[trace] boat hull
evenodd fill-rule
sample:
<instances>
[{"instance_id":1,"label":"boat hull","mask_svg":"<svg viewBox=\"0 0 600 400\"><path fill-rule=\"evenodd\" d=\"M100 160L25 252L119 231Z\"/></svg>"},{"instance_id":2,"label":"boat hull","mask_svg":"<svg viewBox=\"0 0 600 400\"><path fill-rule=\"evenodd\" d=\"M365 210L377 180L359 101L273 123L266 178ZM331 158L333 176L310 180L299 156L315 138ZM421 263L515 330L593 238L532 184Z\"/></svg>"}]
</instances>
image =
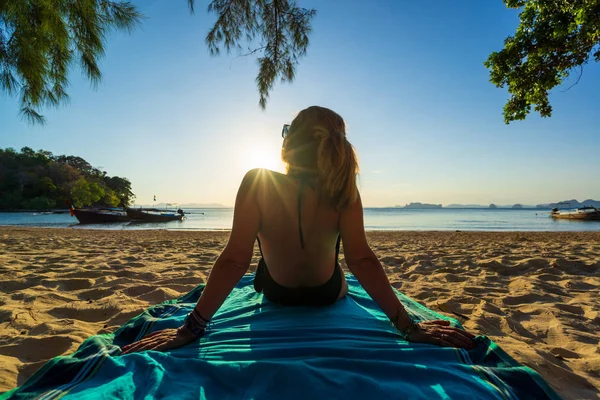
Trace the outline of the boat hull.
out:
<instances>
[{"instance_id":1,"label":"boat hull","mask_svg":"<svg viewBox=\"0 0 600 400\"><path fill-rule=\"evenodd\" d=\"M558 219L583 220L596 220L600 221L600 209L593 207L583 207L578 209L574 211L561 211L554 209L551 215L553 218Z\"/></svg>"},{"instance_id":2,"label":"boat hull","mask_svg":"<svg viewBox=\"0 0 600 400\"><path fill-rule=\"evenodd\" d=\"M552 218L559 219L581 220L596 220L600 221L600 212L596 213L592 213L570 214L551 214Z\"/></svg>"},{"instance_id":3,"label":"boat hull","mask_svg":"<svg viewBox=\"0 0 600 400\"><path fill-rule=\"evenodd\" d=\"M171 214L167 215L161 214L154 214L143 211L144 210L126 209L127 215L131 220L141 222L160 222L179 221L183 220L183 215L179 214Z\"/></svg>"},{"instance_id":4,"label":"boat hull","mask_svg":"<svg viewBox=\"0 0 600 400\"><path fill-rule=\"evenodd\" d=\"M127 222L131 220L125 213L103 213L98 211L78 209L74 209L73 212L75 216L81 224L106 223L123 222Z\"/></svg>"}]
</instances>

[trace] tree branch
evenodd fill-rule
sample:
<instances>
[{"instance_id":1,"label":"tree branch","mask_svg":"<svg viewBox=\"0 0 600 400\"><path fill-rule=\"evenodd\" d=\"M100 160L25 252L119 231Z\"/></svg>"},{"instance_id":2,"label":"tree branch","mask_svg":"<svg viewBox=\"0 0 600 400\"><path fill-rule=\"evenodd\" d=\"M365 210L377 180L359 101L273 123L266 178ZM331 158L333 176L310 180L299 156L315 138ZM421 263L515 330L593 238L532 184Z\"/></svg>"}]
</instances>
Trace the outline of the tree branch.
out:
<instances>
[{"instance_id":1,"label":"tree branch","mask_svg":"<svg viewBox=\"0 0 600 400\"><path fill-rule=\"evenodd\" d=\"M582 76L583 72L583 66L584 65L580 66L580 73L578 78L576 82L571 85L571 86L566 89L561 91L563 93L568 91L576 85L578 84Z\"/></svg>"},{"instance_id":2,"label":"tree branch","mask_svg":"<svg viewBox=\"0 0 600 400\"><path fill-rule=\"evenodd\" d=\"M253 50L250 50L250 48L248 53L240 54L234 58L245 57L251 55L259 51L267 49L266 48L266 46L262 46L262 47L257 48Z\"/></svg>"},{"instance_id":3,"label":"tree branch","mask_svg":"<svg viewBox=\"0 0 600 400\"><path fill-rule=\"evenodd\" d=\"M279 26L279 9L278 0L274 0L273 5L274 5L275 17L275 51L274 58L275 64L277 67L278 63L278 58Z\"/></svg>"}]
</instances>

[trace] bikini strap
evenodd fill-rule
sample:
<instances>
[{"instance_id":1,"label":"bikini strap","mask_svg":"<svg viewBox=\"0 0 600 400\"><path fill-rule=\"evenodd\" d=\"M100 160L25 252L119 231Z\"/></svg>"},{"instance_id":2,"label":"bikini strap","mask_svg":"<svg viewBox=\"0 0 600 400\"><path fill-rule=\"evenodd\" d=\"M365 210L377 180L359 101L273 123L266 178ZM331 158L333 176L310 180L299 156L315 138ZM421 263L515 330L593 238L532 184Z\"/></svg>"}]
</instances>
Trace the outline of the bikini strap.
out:
<instances>
[{"instance_id":1,"label":"bikini strap","mask_svg":"<svg viewBox=\"0 0 600 400\"><path fill-rule=\"evenodd\" d=\"M300 240L301 248L304 249L305 245L302 228L302 197L304 189L304 184L301 180L298 195L298 220L299 236Z\"/></svg>"},{"instance_id":2,"label":"bikini strap","mask_svg":"<svg viewBox=\"0 0 600 400\"><path fill-rule=\"evenodd\" d=\"M259 250L262 258L263 256L264 258L263 254L260 240L258 236L258 234L256 238L256 239L258 243Z\"/></svg>"}]
</instances>

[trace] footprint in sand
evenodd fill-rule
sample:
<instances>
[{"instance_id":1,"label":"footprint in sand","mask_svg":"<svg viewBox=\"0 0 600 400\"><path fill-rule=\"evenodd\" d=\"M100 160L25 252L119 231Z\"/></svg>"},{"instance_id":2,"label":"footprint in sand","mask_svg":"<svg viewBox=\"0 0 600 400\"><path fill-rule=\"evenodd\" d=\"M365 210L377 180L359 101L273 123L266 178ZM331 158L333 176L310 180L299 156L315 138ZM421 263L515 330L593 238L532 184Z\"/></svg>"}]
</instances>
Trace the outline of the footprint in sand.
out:
<instances>
[{"instance_id":1,"label":"footprint in sand","mask_svg":"<svg viewBox=\"0 0 600 400\"><path fill-rule=\"evenodd\" d=\"M123 264L127 267L145 267L146 265L146 263L142 262L130 262Z\"/></svg>"},{"instance_id":2,"label":"footprint in sand","mask_svg":"<svg viewBox=\"0 0 600 400\"><path fill-rule=\"evenodd\" d=\"M105 324L103 330L98 333L106 333L111 331L121 326L135 317L139 315L145 311L145 307L140 307L130 311L123 311L117 314L108 320Z\"/></svg>"},{"instance_id":3,"label":"footprint in sand","mask_svg":"<svg viewBox=\"0 0 600 400\"><path fill-rule=\"evenodd\" d=\"M470 279L470 277L466 276L457 275L457 274L448 273L446 274L440 274L440 278L445 280L448 282L464 282Z\"/></svg>"},{"instance_id":4,"label":"footprint in sand","mask_svg":"<svg viewBox=\"0 0 600 400\"><path fill-rule=\"evenodd\" d=\"M528 304L538 302L543 303L556 302L558 299L555 297L548 295L542 295L534 293L529 293L524 295L512 296L506 296L501 300L504 305L510 305Z\"/></svg>"},{"instance_id":5,"label":"footprint in sand","mask_svg":"<svg viewBox=\"0 0 600 400\"><path fill-rule=\"evenodd\" d=\"M579 280L567 280L563 282L559 283L564 287L573 290L585 291L589 291L594 290L598 293L600 293L600 289L598 285L592 284L589 283L583 280L577 279Z\"/></svg>"},{"instance_id":6,"label":"footprint in sand","mask_svg":"<svg viewBox=\"0 0 600 400\"><path fill-rule=\"evenodd\" d=\"M562 271L561 274L550 273L546 273L538 275L537 278L538 279L544 281L560 281L564 279L564 276L562 276Z\"/></svg>"},{"instance_id":7,"label":"footprint in sand","mask_svg":"<svg viewBox=\"0 0 600 400\"><path fill-rule=\"evenodd\" d=\"M137 296L138 299L146 301L152 304L156 304L172 299L179 297L181 294L180 292L173 290L169 288L156 288L154 290L139 296Z\"/></svg>"},{"instance_id":8,"label":"footprint in sand","mask_svg":"<svg viewBox=\"0 0 600 400\"><path fill-rule=\"evenodd\" d=\"M554 306L555 307L566 312L567 312L579 315L584 315L584 311L582 307L575 305L566 304L562 303L555 303Z\"/></svg>"},{"instance_id":9,"label":"footprint in sand","mask_svg":"<svg viewBox=\"0 0 600 400\"><path fill-rule=\"evenodd\" d=\"M21 339L17 344L8 345L4 346L0 346L0 354L14 357L24 362L33 362L41 360L46 360L62 354L70 348L74 341L71 337L57 335L49 337L29 337Z\"/></svg>"},{"instance_id":10,"label":"footprint in sand","mask_svg":"<svg viewBox=\"0 0 600 400\"><path fill-rule=\"evenodd\" d=\"M505 333L509 334L513 332L522 337L521 339L526 338L536 340L539 338L535 334L531 332L526 328L520 322L508 317L502 317L500 326Z\"/></svg>"},{"instance_id":11,"label":"footprint in sand","mask_svg":"<svg viewBox=\"0 0 600 400\"><path fill-rule=\"evenodd\" d=\"M135 286L131 286L121 291L128 296L133 297L137 297L146 293L150 292L156 288L156 286L144 285L139 285Z\"/></svg>"},{"instance_id":12,"label":"footprint in sand","mask_svg":"<svg viewBox=\"0 0 600 400\"><path fill-rule=\"evenodd\" d=\"M380 258L380 262L386 265L397 266L402 264L407 260L403 257L396 257L386 256L388 257L384 257Z\"/></svg>"},{"instance_id":13,"label":"footprint in sand","mask_svg":"<svg viewBox=\"0 0 600 400\"><path fill-rule=\"evenodd\" d=\"M78 293L78 295L79 299L84 300L98 300L112 295L115 293L114 290L110 289L95 288L89 290Z\"/></svg>"},{"instance_id":14,"label":"footprint in sand","mask_svg":"<svg viewBox=\"0 0 600 400\"><path fill-rule=\"evenodd\" d=\"M44 286L50 288L57 288L62 291L70 291L86 289L90 288L94 285L95 281L93 279L77 278L71 278L69 279L61 279L57 280L51 279L44 279L39 282Z\"/></svg>"},{"instance_id":15,"label":"footprint in sand","mask_svg":"<svg viewBox=\"0 0 600 400\"><path fill-rule=\"evenodd\" d=\"M102 271L93 271L87 270L85 271L78 271L69 273L61 274L66 278L95 278L100 277L106 275L106 272Z\"/></svg>"},{"instance_id":16,"label":"footprint in sand","mask_svg":"<svg viewBox=\"0 0 600 400\"><path fill-rule=\"evenodd\" d=\"M0 291L3 293L10 293L16 291L22 290L31 286L31 283L22 279L13 279L15 280L0 281Z\"/></svg>"},{"instance_id":17,"label":"footprint in sand","mask_svg":"<svg viewBox=\"0 0 600 400\"><path fill-rule=\"evenodd\" d=\"M57 318L66 319L73 319L88 322L96 322L105 321L121 311L120 307L112 306L106 306L108 307L96 308L84 308L62 307L56 307L47 311L47 313Z\"/></svg>"},{"instance_id":18,"label":"footprint in sand","mask_svg":"<svg viewBox=\"0 0 600 400\"><path fill-rule=\"evenodd\" d=\"M561 347L555 347L550 350L552 354L556 357L560 359L571 358L580 358L580 355L577 353Z\"/></svg>"}]
</instances>

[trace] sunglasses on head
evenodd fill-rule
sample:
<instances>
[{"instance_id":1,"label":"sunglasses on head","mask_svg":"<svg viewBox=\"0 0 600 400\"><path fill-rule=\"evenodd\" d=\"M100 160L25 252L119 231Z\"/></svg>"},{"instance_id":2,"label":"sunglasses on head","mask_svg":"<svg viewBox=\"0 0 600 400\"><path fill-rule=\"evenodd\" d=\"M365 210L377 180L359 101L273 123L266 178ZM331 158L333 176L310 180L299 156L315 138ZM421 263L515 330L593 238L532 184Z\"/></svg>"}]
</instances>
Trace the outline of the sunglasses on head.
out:
<instances>
[{"instance_id":1,"label":"sunglasses on head","mask_svg":"<svg viewBox=\"0 0 600 400\"><path fill-rule=\"evenodd\" d=\"M286 137L288 134L290 128L290 124L284 124L283 127L281 135L282 135L282 138L286 138Z\"/></svg>"}]
</instances>

